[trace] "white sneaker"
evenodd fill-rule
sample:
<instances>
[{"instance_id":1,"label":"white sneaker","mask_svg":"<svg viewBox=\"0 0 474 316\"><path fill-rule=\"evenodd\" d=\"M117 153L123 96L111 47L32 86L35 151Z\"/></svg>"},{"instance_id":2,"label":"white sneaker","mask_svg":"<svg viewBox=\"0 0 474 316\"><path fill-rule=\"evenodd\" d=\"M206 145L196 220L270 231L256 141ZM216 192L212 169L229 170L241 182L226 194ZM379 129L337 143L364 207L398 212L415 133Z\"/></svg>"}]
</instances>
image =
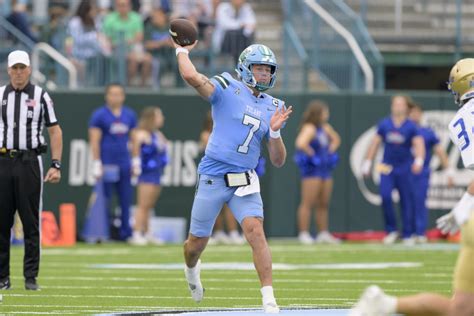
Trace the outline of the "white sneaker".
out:
<instances>
[{"instance_id":1,"label":"white sneaker","mask_svg":"<svg viewBox=\"0 0 474 316\"><path fill-rule=\"evenodd\" d=\"M395 313L396 305L396 299L385 294L378 286L372 285L367 288L364 292L359 300L354 307L350 310L349 316L389 316Z\"/></svg>"},{"instance_id":2,"label":"white sneaker","mask_svg":"<svg viewBox=\"0 0 474 316\"><path fill-rule=\"evenodd\" d=\"M388 245L389 244L394 244L398 238L399 234L399 233L395 231L386 235L383 239L383 243Z\"/></svg>"},{"instance_id":3,"label":"white sneaker","mask_svg":"<svg viewBox=\"0 0 474 316\"><path fill-rule=\"evenodd\" d=\"M327 231L321 231L317 236L315 240L316 243L323 244L337 244L341 243L340 239L337 238L332 235Z\"/></svg>"},{"instance_id":4,"label":"white sneaker","mask_svg":"<svg viewBox=\"0 0 474 316\"><path fill-rule=\"evenodd\" d=\"M231 244L231 240L230 239L224 231L216 231L213 236L217 244L223 244L227 245Z\"/></svg>"},{"instance_id":5,"label":"white sneaker","mask_svg":"<svg viewBox=\"0 0 474 316\"><path fill-rule=\"evenodd\" d=\"M312 237L311 236L308 231L303 231L299 233L298 238L299 242L304 245L310 245L314 243L314 241Z\"/></svg>"},{"instance_id":6,"label":"white sneaker","mask_svg":"<svg viewBox=\"0 0 474 316\"><path fill-rule=\"evenodd\" d=\"M150 244L155 245L163 245L166 243L163 240L151 234L148 234L146 237L147 240Z\"/></svg>"},{"instance_id":7,"label":"white sneaker","mask_svg":"<svg viewBox=\"0 0 474 316\"><path fill-rule=\"evenodd\" d=\"M273 300L266 301L263 301L263 305L264 313L271 314L277 314L281 311L280 310L274 298Z\"/></svg>"},{"instance_id":8,"label":"white sneaker","mask_svg":"<svg viewBox=\"0 0 474 316\"><path fill-rule=\"evenodd\" d=\"M191 293L191 295L194 301L198 303L203 300L204 293L204 289L201 282L200 277L200 270L201 260L199 259L195 267L193 268L188 268L185 263L185 268L184 270L186 279L188 283L188 287Z\"/></svg>"},{"instance_id":9,"label":"white sneaker","mask_svg":"<svg viewBox=\"0 0 474 316\"><path fill-rule=\"evenodd\" d=\"M132 235L133 236L128 239L128 243L132 245L138 246L142 246L147 245L148 241L142 233L137 231L134 231Z\"/></svg>"},{"instance_id":10,"label":"white sneaker","mask_svg":"<svg viewBox=\"0 0 474 316\"><path fill-rule=\"evenodd\" d=\"M229 233L228 239L230 240L231 244L237 245L241 245L245 244L245 240L240 234L238 231L234 230Z\"/></svg>"},{"instance_id":11,"label":"white sneaker","mask_svg":"<svg viewBox=\"0 0 474 316\"><path fill-rule=\"evenodd\" d=\"M216 245L217 243L217 242L214 237L211 236L210 238L209 236L208 245Z\"/></svg>"},{"instance_id":12,"label":"white sneaker","mask_svg":"<svg viewBox=\"0 0 474 316\"><path fill-rule=\"evenodd\" d=\"M406 238L403 238L402 242L404 246L410 246L408 247L414 246L416 242L416 238L414 237L410 237Z\"/></svg>"},{"instance_id":13,"label":"white sneaker","mask_svg":"<svg viewBox=\"0 0 474 316\"><path fill-rule=\"evenodd\" d=\"M416 238L416 243L419 244L425 244L429 241L428 240L426 236L418 236L414 237Z\"/></svg>"}]
</instances>

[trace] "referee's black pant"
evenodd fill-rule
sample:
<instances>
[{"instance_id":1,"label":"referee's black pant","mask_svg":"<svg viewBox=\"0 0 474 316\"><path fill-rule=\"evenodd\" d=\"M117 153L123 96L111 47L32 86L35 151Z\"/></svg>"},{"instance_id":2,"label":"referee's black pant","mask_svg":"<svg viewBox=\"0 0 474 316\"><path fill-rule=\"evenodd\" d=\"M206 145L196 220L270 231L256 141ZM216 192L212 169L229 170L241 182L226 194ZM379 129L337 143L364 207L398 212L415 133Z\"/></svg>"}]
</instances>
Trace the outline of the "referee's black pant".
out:
<instances>
[{"instance_id":1,"label":"referee's black pant","mask_svg":"<svg viewBox=\"0 0 474 316\"><path fill-rule=\"evenodd\" d=\"M40 207L42 207L42 172L41 159L33 150L22 154L12 155L8 154L0 154L0 279L4 279L10 275L10 267L9 263L10 255L10 247L11 229L13 225L15 211L18 211L23 226L25 247L24 258L24 278L34 278L38 277L40 257L40 232L39 227Z\"/></svg>"}]
</instances>

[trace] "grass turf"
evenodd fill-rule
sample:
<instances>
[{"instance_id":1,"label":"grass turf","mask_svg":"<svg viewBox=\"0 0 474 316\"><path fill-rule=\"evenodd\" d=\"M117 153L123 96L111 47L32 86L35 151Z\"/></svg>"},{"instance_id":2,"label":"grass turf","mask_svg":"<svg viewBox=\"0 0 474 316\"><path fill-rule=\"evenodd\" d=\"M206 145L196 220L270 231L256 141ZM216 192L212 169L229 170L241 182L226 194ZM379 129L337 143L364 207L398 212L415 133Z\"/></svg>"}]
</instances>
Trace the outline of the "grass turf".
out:
<instances>
[{"instance_id":1,"label":"grass turf","mask_svg":"<svg viewBox=\"0 0 474 316\"><path fill-rule=\"evenodd\" d=\"M182 263L182 246L159 246L133 247L126 244L113 244L91 245L81 244L73 248L43 248L39 282L42 288L39 292L25 291L23 287L22 266L23 247L12 247L11 270L12 290L0 292L4 296L0 306L0 313L25 313L88 314L172 310L189 310L219 308L239 308L260 307L259 283L255 270L202 270L201 277L206 291L204 300L198 305L190 298L182 269L173 270L155 269L103 269L92 266L96 264L135 264ZM427 291L450 295L452 274L457 254L457 246L446 244L436 244L409 248L398 245L391 247L372 244L355 244L304 246L290 242L274 241L270 243L274 263L299 264L373 263L392 262L412 262L422 264L418 267L377 269L336 269L331 267L316 269L274 270L274 285L276 298L281 307L347 308L353 304L367 285L379 283L389 294L404 295ZM251 262L252 258L249 245L241 246L208 246L202 258L202 263L235 262Z\"/></svg>"}]
</instances>

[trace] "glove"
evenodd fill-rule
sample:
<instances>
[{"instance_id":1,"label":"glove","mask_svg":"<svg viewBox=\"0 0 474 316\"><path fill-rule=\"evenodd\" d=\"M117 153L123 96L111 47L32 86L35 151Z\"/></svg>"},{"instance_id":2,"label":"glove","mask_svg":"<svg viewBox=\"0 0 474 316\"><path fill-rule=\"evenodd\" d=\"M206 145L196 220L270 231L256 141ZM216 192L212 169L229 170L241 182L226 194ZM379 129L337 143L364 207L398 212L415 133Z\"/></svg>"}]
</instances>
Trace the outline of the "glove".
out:
<instances>
[{"instance_id":1,"label":"glove","mask_svg":"<svg viewBox=\"0 0 474 316\"><path fill-rule=\"evenodd\" d=\"M474 197L467 192L465 192L463 196L451 212L441 217L437 221L437 228L441 230L444 234L448 233L452 234L456 233L463 224L468 221L472 210L474 206Z\"/></svg>"},{"instance_id":2,"label":"glove","mask_svg":"<svg viewBox=\"0 0 474 316\"><path fill-rule=\"evenodd\" d=\"M94 160L92 163L92 174L95 179L97 179L101 178L103 174L103 170L101 160Z\"/></svg>"},{"instance_id":3,"label":"glove","mask_svg":"<svg viewBox=\"0 0 474 316\"><path fill-rule=\"evenodd\" d=\"M453 212L447 213L449 214L444 215L437 219L436 224L437 228L444 234L452 234L456 233L459 229L459 225L456 222Z\"/></svg>"}]
</instances>

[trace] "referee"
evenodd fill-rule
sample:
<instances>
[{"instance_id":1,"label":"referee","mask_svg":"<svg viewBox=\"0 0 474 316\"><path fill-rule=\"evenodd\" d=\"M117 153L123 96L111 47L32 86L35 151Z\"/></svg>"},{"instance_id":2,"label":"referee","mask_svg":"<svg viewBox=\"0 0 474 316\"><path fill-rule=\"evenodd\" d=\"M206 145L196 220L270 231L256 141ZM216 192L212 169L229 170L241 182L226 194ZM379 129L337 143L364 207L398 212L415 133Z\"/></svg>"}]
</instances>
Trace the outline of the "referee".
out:
<instances>
[{"instance_id":1,"label":"referee","mask_svg":"<svg viewBox=\"0 0 474 316\"><path fill-rule=\"evenodd\" d=\"M43 182L57 183L60 179L60 163L62 151L62 133L54 111L52 99L43 89L30 83L29 78L31 73L29 56L26 52L17 50L8 54L8 72L10 79L10 84L0 87L0 96L2 100L0 106L0 290L8 290L11 286L9 275L10 241L11 230L15 211L18 211L23 227L25 244L24 261L25 290L40 290L36 280L39 271L40 251L40 213L42 209L42 202ZM42 132L45 125L49 134L52 159L51 165L44 178L41 154L46 152L46 145Z\"/></svg>"}]
</instances>

